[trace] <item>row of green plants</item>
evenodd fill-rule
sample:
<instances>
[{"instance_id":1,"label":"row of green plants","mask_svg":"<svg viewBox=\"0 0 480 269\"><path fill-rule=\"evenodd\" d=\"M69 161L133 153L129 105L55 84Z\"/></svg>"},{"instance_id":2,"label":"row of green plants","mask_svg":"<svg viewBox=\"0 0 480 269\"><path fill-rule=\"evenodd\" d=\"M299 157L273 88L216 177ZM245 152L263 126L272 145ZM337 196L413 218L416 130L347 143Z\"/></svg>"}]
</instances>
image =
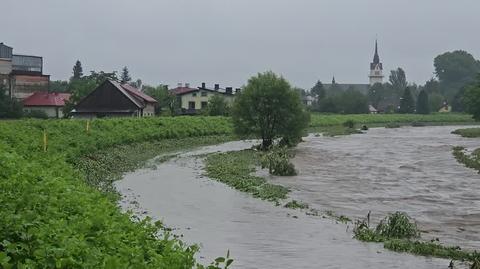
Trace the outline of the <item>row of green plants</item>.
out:
<instances>
[{"instance_id":1,"label":"row of green plants","mask_svg":"<svg viewBox=\"0 0 480 269\"><path fill-rule=\"evenodd\" d=\"M471 268L479 269L480 254L475 251L466 251L457 246L446 246L439 243L438 240L426 241L421 241L421 234L415 222L405 212L396 212L387 216L375 227L370 227L370 221L369 216L364 220L357 220L355 224L354 233L354 237L359 240L367 242L376 242L383 243L385 248L394 251L411 253L417 255L438 257L461 261L467 261L472 262Z\"/></svg>"},{"instance_id":2,"label":"row of green plants","mask_svg":"<svg viewBox=\"0 0 480 269\"><path fill-rule=\"evenodd\" d=\"M375 124L398 123L407 123L420 122L436 124L468 123L473 123L474 121L471 115L458 113L438 113L426 115L414 114L353 114L349 115L333 114L312 113L310 120L310 127L339 126L350 120L358 124Z\"/></svg>"},{"instance_id":3,"label":"row of green plants","mask_svg":"<svg viewBox=\"0 0 480 269\"><path fill-rule=\"evenodd\" d=\"M229 119L213 117L178 117L174 119L166 118L136 119L115 119L95 120L88 123L84 120L65 121L59 120L25 120L0 122L0 232L0 268L206 268L196 262L194 256L199 247L187 245L170 234L160 222L153 222L149 219L140 219L129 213L122 213L115 200L98 190L101 178L113 179L119 172L135 168L147 158L152 157L155 151L169 152L182 146L206 144L226 140L225 135L231 135L232 127ZM216 259L208 268L228 267L233 261L229 257Z\"/></svg>"}]
</instances>

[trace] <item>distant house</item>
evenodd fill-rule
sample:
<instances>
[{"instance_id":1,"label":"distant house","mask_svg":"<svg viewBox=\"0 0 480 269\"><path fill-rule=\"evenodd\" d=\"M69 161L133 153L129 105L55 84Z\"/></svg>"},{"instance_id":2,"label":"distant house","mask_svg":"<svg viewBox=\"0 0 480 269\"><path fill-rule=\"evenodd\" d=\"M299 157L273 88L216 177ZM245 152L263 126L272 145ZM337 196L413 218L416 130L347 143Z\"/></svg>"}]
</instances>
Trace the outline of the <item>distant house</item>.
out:
<instances>
[{"instance_id":1,"label":"distant house","mask_svg":"<svg viewBox=\"0 0 480 269\"><path fill-rule=\"evenodd\" d=\"M69 100L71 94L63 93L41 92L36 92L31 95L23 100L24 111L26 112L41 111L45 113L48 117L53 118L63 118L63 107L65 106L65 102Z\"/></svg>"},{"instance_id":2,"label":"distant house","mask_svg":"<svg viewBox=\"0 0 480 269\"><path fill-rule=\"evenodd\" d=\"M12 98L23 99L31 95L35 92L42 91L47 92L49 87L50 79L50 75L43 75L43 58L38 56L23 55L13 54L13 48L1 43L0 44L0 85L3 85L7 89L8 93Z\"/></svg>"},{"instance_id":3,"label":"distant house","mask_svg":"<svg viewBox=\"0 0 480 269\"><path fill-rule=\"evenodd\" d=\"M372 114L377 114L378 112L378 111L374 106L370 105L369 106L369 113Z\"/></svg>"},{"instance_id":4,"label":"distant house","mask_svg":"<svg viewBox=\"0 0 480 269\"><path fill-rule=\"evenodd\" d=\"M234 92L232 87L220 88L220 84L215 84L213 89L207 88L205 83L202 83L202 86L197 88L191 88L187 82L184 87L181 83L175 88L170 91L173 95L175 95L180 105L182 115L183 114L195 114L199 111L206 108L211 97L218 95L224 98L227 104L231 104L234 100L235 94L239 93L241 89L236 89Z\"/></svg>"},{"instance_id":5,"label":"distant house","mask_svg":"<svg viewBox=\"0 0 480 269\"><path fill-rule=\"evenodd\" d=\"M312 106L315 100L316 100L313 96L307 95L305 95L301 97L302 103L306 106Z\"/></svg>"},{"instance_id":6,"label":"distant house","mask_svg":"<svg viewBox=\"0 0 480 269\"><path fill-rule=\"evenodd\" d=\"M120 85L122 84L112 80L107 80L99 86L88 95L76 104L72 113L73 117L78 118L124 117L137 117L154 116L155 112L155 106L157 102L155 99L145 94L139 90L127 84Z\"/></svg>"}]
</instances>

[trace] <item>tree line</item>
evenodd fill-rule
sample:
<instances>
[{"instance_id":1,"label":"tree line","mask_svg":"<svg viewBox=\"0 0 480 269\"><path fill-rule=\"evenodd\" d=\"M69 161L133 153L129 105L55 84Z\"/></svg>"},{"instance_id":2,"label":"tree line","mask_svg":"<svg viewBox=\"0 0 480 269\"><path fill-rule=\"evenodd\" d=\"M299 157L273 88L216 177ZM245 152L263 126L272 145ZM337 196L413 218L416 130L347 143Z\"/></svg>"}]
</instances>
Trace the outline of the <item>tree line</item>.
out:
<instances>
[{"instance_id":1,"label":"tree line","mask_svg":"<svg viewBox=\"0 0 480 269\"><path fill-rule=\"evenodd\" d=\"M391 71L387 83L382 84L378 83L369 87L368 92L363 94L352 88L344 90L334 82L327 88L319 81L311 88L310 93L315 99L311 110L322 112L337 113L367 113L369 105L385 113L418 113L425 114L438 111L442 108L450 108L456 112L468 112L465 91L475 83L476 76L480 73L480 62L467 52L460 50L441 54L434 59L435 77L429 80L423 85L417 85L413 83L408 83L405 72L401 67Z\"/></svg>"}]
</instances>

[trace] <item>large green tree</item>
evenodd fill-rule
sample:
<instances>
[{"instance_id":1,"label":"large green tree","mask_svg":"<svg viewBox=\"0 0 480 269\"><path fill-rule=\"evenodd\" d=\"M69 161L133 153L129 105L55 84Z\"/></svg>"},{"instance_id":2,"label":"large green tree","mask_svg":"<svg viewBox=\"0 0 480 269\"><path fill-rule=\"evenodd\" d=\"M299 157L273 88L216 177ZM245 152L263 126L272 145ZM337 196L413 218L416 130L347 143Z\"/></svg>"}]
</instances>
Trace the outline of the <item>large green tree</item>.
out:
<instances>
[{"instance_id":1,"label":"large green tree","mask_svg":"<svg viewBox=\"0 0 480 269\"><path fill-rule=\"evenodd\" d=\"M73 68L73 73L72 80L74 80L82 78L83 74L83 70L81 62L78 60L77 60Z\"/></svg>"},{"instance_id":2,"label":"large green tree","mask_svg":"<svg viewBox=\"0 0 480 269\"><path fill-rule=\"evenodd\" d=\"M440 82L440 87L443 95L447 97L451 101L458 92L461 89L474 81L476 76L480 71L480 61L476 60L470 53L460 50L443 53L435 58L434 61L435 73Z\"/></svg>"},{"instance_id":3,"label":"large green tree","mask_svg":"<svg viewBox=\"0 0 480 269\"><path fill-rule=\"evenodd\" d=\"M49 91L54 92L69 92L69 82L67 81L58 80L54 81L50 81L49 87Z\"/></svg>"},{"instance_id":4,"label":"large green tree","mask_svg":"<svg viewBox=\"0 0 480 269\"><path fill-rule=\"evenodd\" d=\"M324 87L321 81L317 81L317 82L314 87L313 86L310 92L315 98L317 102L322 99L326 96L326 92Z\"/></svg>"},{"instance_id":5,"label":"large green tree","mask_svg":"<svg viewBox=\"0 0 480 269\"><path fill-rule=\"evenodd\" d=\"M368 93L368 100L373 107L378 108L381 102L387 99L387 90L385 86L380 83L376 83L370 87Z\"/></svg>"},{"instance_id":6,"label":"large green tree","mask_svg":"<svg viewBox=\"0 0 480 269\"><path fill-rule=\"evenodd\" d=\"M392 70L389 77L389 81L392 87L396 92L400 92L404 90L408 85L407 86L408 83L406 77L405 71L401 68L400 67L395 70Z\"/></svg>"},{"instance_id":7,"label":"large green tree","mask_svg":"<svg viewBox=\"0 0 480 269\"><path fill-rule=\"evenodd\" d=\"M478 75L478 78L476 83L466 88L465 92L463 96L463 102L465 106L466 112L467 112L473 115L473 117L476 121L480 121L480 75Z\"/></svg>"},{"instance_id":8,"label":"large green tree","mask_svg":"<svg viewBox=\"0 0 480 269\"><path fill-rule=\"evenodd\" d=\"M126 66L122 69L121 78L121 83L123 84L127 83L131 81L131 76L130 76L128 68Z\"/></svg>"},{"instance_id":9,"label":"large green tree","mask_svg":"<svg viewBox=\"0 0 480 269\"><path fill-rule=\"evenodd\" d=\"M229 115L229 111L230 109L227 103L223 97L219 94L216 94L210 98L208 103L207 110L207 114L211 116L225 116Z\"/></svg>"},{"instance_id":10,"label":"large green tree","mask_svg":"<svg viewBox=\"0 0 480 269\"><path fill-rule=\"evenodd\" d=\"M400 100L400 104L399 113L414 113L415 111L415 102L411 93L411 91L409 87L407 87L404 91L404 92L401 99Z\"/></svg>"},{"instance_id":11,"label":"large green tree","mask_svg":"<svg viewBox=\"0 0 480 269\"><path fill-rule=\"evenodd\" d=\"M241 93L237 96L232 109L232 117L234 124L236 133L243 136L253 135L262 139L262 148L267 149L271 147L275 139L281 138L288 144L293 144L300 141L303 130L308 126L309 118L309 114L305 109L301 102L299 95L293 90L288 81L281 77L270 71L270 72L261 73L249 79L247 84Z\"/></svg>"},{"instance_id":12,"label":"large green tree","mask_svg":"<svg viewBox=\"0 0 480 269\"><path fill-rule=\"evenodd\" d=\"M417 99L416 112L420 114L429 114L430 112L429 101L428 94L425 90L421 90L419 94Z\"/></svg>"},{"instance_id":13,"label":"large green tree","mask_svg":"<svg viewBox=\"0 0 480 269\"><path fill-rule=\"evenodd\" d=\"M155 87L144 85L143 87L143 91L148 95L152 97L157 100L158 103L156 104L155 111L157 115L160 115L162 111L166 110L167 111L168 111L173 115L175 111L177 103L176 101L176 97L172 94L169 91L167 86L165 85L159 85Z\"/></svg>"}]
</instances>

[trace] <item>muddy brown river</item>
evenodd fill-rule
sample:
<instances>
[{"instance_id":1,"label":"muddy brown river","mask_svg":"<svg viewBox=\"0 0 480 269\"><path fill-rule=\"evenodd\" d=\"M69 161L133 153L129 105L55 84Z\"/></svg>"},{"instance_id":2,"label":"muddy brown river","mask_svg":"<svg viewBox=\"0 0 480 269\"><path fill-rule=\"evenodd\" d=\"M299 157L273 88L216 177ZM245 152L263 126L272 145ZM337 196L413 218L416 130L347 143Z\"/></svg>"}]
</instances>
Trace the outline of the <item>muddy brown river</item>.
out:
<instances>
[{"instance_id":1,"label":"muddy brown river","mask_svg":"<svg viewBox=\"0 0 480 269\"><path fill-rule=\"evenodd\" d=\"M152 169L143 169L126 175L116 186L123 195L122 206L141 215L148 215L174 229L173 233L183 236L184 242L200 244L201 249L197 257L203 264L229 251L235 260L232 268L447 268L449 260L416 256L388 251L378 244L360 242L352 238L351 227L331 220L306 215L300 211L282 208L234 190L225 185L202 176L203 162L196 155L219 151L238 150L251 147L253 141L243 141L202 148L179 156ZM475 171L458 164L452 156L451 147L461 145L470 148L480 147L480 139L466 139L449 133L459 127L424 127L394 129L374 128L363 134L332 138L309 136L298 147L294 162L300 174L294 177L269 177L270 181L290 187L291 197L308 203L318 210L329 210L352 217L364 217L370 210L375 221L392 211L404 211L417 220L420 228L426 232L425 237L439 237L441 241L473 248L480 248L480 195L479 176Z\"/></svg>"}]
</instances>

